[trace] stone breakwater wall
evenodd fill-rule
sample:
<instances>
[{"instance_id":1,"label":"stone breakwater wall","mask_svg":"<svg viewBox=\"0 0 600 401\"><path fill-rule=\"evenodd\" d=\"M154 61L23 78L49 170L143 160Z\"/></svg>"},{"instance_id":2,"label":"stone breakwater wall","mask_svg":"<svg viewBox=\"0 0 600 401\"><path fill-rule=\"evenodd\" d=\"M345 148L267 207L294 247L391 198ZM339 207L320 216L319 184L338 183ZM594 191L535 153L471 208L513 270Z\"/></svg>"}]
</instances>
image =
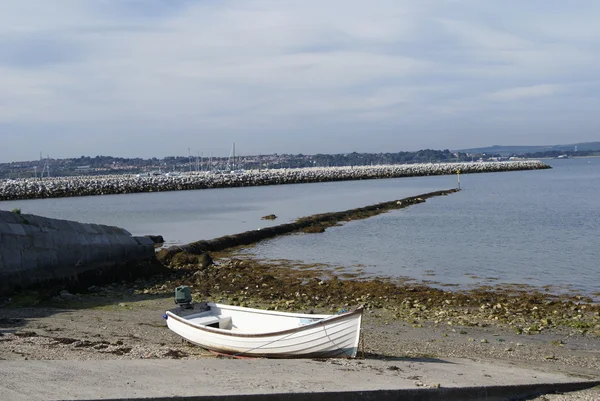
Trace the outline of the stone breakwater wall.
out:
<instances>
[{"instance_id":1,"label":"stone breakwater wall","mask_svg":"<svg viewBox=\"0 0 600 401\"><path fill-rule=\"evenodd\" d=\"M61 282L92 281L101 276L115 273L119 276L125 277L123 269L147 261L156 261L154 241L146 237L135 237L125 230L117 227L93 224L83 224L70 221L53 219L32 215L0 211L0 294L8 294L18 289Z\"/></svg>"},{"instance_id":2,"label":"stone breakwater wall","mask_svg":"<svg viewBox=\"0 0 600 401\"><path fill-rule=\"evenodd\" d=\"M206 173L187 173L180 176L163 176L139 177L132 175L111 175L15 180L0 181L0 200L10 200L118 194L235 187L336 181L391 178L455 174L458 169L462 174L545 169L552 167L536 160L526 161L490 162L448 163L366 166L264 170L252 170L228 174Z\"/></svg>"}]
</instances>

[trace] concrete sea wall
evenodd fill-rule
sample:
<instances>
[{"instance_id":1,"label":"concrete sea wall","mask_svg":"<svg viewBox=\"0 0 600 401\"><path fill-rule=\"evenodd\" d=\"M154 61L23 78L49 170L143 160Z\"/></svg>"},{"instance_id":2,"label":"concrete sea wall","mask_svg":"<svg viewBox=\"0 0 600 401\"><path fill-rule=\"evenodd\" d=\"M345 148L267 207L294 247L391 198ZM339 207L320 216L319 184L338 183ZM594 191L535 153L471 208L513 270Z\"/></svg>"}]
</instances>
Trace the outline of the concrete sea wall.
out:
<instances>
[{"instance_id":1,"label":"concrete sea wall","mask_svg":"<svg viewBox=\"0 0 600 401\"><path fill-rule=\"evenodd\" d=\"M58 282L81 280L84 275L97 276L117 272L121 269L147 261L151 262L156 260L153 240L146 237L135 237L125 230L117 227L93 224L83 224L70 221L53 219L32 215L0 211L0 294L5 294L21 288Z\"/></svg>"},{"instance_id":2,"label":"concrete sea wall","mask_svg":"<svg viewBox=\"0 0 600 401\"><path fill-rule=\"evenodd\" d=\"M0 200L12 200L133 193L250 186L353 180L407 177L455 174L458 169L462 174L509 171L546 169L551 167L537 160L525 161L417 164L344 167L312 168L267 170L252 170L235 173L223 174L203 172L183 174L179 176L160 176L140 177L132 175L114 175L12 180L0 181Z\"/></svg>"}]
</instances>

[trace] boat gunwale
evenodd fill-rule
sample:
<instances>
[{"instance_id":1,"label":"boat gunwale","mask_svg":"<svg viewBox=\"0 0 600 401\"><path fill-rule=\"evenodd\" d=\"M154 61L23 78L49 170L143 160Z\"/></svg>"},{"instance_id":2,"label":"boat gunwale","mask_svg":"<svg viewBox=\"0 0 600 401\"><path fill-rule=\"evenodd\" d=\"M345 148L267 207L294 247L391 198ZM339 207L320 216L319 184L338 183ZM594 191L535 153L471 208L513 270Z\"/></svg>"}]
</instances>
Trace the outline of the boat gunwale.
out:
<instances>
[{"instance_id":1,"label":"boat gunwale","mask_svg":"<svg viewBox=\"0 0 600 401\"><path fill-rule=\"evenodd\" d=\"M223 304L211 302L205 304L210 307L214 306L220 309L225 310L231 310L244 312L248 313L248 312L275 316L288 317L293 318L291 317L299 318L308 317L322 319L327 319L338 315L333 314L313 314L290 312L279 311L273 310L269 310L246 307Z\"/></svg>"},{"instance_id":2,"label":"boat gunwale","mask_svg":"<svg viewBox=\"0 0 600 401\"><path fill-rule=\"evenodd\" d=\"M322 325L352 317L355 315L362 315L364 308L360 307L355 310L338 315L330 315L330 317L323 319L301 326L280 331L257 333L252 333L234 332L230 330L215 328L203 325L196 324L188 320L169 311L166 312L168 318L173 318L177 321L193 328L215 334L219 334L236 337L254 338L261 337L270 337L300 332L314 328L318 325ZM315 315L306 315L308 317ZM242 308L245 309L252 309L250 308ZM303 316L303 314L299 314L298 315Z\"/></svg>"}]
</instances>

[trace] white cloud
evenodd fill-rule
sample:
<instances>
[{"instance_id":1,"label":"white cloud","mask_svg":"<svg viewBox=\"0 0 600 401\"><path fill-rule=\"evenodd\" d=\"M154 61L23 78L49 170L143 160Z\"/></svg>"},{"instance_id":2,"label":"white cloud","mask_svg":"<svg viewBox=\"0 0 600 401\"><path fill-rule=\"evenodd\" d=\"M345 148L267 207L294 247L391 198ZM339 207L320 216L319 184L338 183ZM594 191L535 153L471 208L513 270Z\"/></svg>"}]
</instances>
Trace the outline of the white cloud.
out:
<instances>
[{"instance_id":1,"label":"white cloud","mask_svg":"<svg viewBox=\"0 0 600 401\"><path fill-rule=\"evenodd\" d=\"M578 17L589 22L600 16L600 9L590 0L586 9L545 6L544 13L518 0L503 2L502 6L471 0L378 0L284 1L260 0L206 2L177 0L171 2L155 1L57 0L50 2L25 0L4 3L0 19L0 125L10 126L10 150L0 149L0 160L17 155L26 143L51 134L61 146L51 150L54 155L70 156L69 143L77 143L78 154L85 145L81 132L104 154L125 154L133 148L141 155L177 154L181 143L195 141L216 152L232 140L265 152L325 152L335 148L342 131L353 137L352 150L377 143L376 132L396 132L398 150L439 142L439 148L465 146L476 137L464 126L475 113L491 144L503 142L501 121L519 121L524 133L533 124L527 107L552 108L556 117L570 118L574 103L581 110L592 110L598 102L596 93L585 89L598 80L595 66L600 62L594 39L600 37L598 24L578 24ZM173 144L138 143L138 138L169 132ZM535 105L521 104L521 108L512 108L509 101L536 98ZM429 137L408 134L407 126L429 132ZM299 132L314 138L286 138ZM591 111L587 117L591 125L598 117Z\"/></svg>"},{"instance_id":2,"label":"white cloud","mask_svg":"<svg viewBox=\"0 0 600 401\"><path fill-rule=\"evenodd\" d=\"M542 84L538 85L510 88L497 91L488 95L488 99L503 101L509 101L552 96L564 90L564 88L560 85Z\"/></svg>"}]
</instances>

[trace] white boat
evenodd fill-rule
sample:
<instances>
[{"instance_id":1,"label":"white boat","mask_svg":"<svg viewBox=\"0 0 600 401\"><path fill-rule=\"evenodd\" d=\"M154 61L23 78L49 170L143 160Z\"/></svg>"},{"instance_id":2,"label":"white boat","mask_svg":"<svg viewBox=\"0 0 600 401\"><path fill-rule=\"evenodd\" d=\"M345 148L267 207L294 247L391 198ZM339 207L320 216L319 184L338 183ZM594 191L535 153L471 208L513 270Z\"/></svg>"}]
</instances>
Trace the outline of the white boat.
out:
<instances>
[{"instance_id":1,"label":"white boat","mask_svg":"<svg viewBox=\"0 0 600 401\"><path fill-rule=\"evenodd\" d=\"M168 172L164 174L166 178L167 177L180 177L183 175L179 172Z\"/></svg>"},{"instance_id":2,"label":"white boat","mask_svg":"<svg viewBox=\"0 0 600 401\"><path fill-rule=\"evenodd\" d=\"M333 315L292 313L232 306L214 303L193 304L193 309L179 308L167 311L165 315L168 327L186 340L214 352L236 356L279 358L334 357L345 358L355 358L358 350L363 309L359 308L353 311Z\"/></svg>"}]
</instances>

